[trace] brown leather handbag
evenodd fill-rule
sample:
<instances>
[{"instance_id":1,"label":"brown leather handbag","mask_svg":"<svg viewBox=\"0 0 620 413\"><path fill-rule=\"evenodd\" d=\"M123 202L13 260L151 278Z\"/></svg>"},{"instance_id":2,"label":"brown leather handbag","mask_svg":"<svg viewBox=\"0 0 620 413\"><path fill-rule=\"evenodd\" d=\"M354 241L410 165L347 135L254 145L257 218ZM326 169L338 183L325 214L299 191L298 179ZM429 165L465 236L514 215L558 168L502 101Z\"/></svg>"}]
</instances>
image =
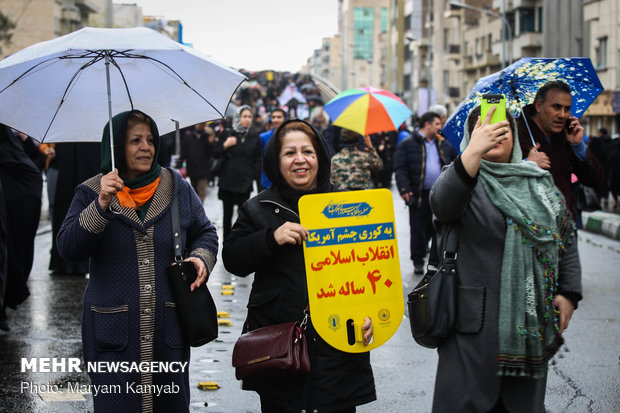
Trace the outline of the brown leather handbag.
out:
<instances>
[{"instance_id":1,"label":"brown leather handbag","mask_svg":"<svg viewBox=\"0 0 620 413\"><path fill-rule=\"evenodd\" d=\"M236 371L236 379L241 380L251 380L276 378L292 376L308 373L310 369L310 364L305 333L307 322L308 312L302 322L296 321L264 327L242 334L235 344L232 357L232 364Z\"/></svg>"}]
</instances>

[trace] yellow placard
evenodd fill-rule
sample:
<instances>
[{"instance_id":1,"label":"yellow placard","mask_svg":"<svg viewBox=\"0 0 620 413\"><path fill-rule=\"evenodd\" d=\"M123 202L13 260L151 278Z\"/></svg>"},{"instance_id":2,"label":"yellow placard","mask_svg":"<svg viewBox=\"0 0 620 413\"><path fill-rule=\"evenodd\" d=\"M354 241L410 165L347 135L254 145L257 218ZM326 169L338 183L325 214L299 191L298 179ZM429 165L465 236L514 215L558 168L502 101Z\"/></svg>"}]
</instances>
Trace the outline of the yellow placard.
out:
<instances>
[{"instance_id":1,"label":"yellow placard","mask_svg":"<svg viewBox=\"0 0 620 413\"><path fill-rule=\"evenodd\" d=\"M369 190L305 195L298 201L301 223L309 232L309 236L304 245L304 255L309 298L310 315L315 328L322 338L332 346L340 350L354 353L367 351L378 347L387 341L398 329L404 315L404 306L392 195L387 189ZM368 346L364 346L361 329L365 317L371 317L373 324L373 340Z\"/></svg>"}]
</instances>

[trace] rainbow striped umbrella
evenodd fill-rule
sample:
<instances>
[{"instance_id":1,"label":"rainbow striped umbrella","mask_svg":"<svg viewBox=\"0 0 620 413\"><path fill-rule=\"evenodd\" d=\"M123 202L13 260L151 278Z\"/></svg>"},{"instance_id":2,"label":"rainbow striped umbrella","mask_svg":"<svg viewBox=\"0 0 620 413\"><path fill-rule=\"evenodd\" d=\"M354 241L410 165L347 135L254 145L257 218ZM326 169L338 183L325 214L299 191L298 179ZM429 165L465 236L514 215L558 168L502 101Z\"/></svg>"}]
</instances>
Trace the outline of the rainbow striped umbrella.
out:
<instances>
[{"instance_id":1,"label":"rainbow striped umbrella","mask_svg":"<svg viewBox=\"0 0 620 413\"><path fill-rule=\"evenodd\" d=\"M369 86L367 87L349 89L340 93L328 102L324 107L335 125L366 135L384 131L396 131L406 119L411 116L412 112L399 97L388 91Z\"/></svg>"}]
</instances>

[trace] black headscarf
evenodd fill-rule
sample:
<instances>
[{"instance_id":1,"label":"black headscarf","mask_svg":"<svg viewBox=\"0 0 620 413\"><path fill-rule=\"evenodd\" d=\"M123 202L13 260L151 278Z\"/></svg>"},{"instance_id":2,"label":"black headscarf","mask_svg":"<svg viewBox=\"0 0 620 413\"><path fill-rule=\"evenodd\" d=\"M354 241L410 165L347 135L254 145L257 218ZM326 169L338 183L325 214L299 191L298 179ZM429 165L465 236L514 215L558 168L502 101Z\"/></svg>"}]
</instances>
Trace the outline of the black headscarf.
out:
<instances>
[{"instance_id":1,"label":"black headscarf","mask_svg":"<svg viewBox=\"0 0 620 413\"><path fill-rule=\"evenodd\" d=\"M279 190L285 200L297 212L297 203L300 197L306 194L328 192L330 189L331 163L329 153L325 140L311 124L301 120L288 120L281 125L274 133L267 143L264 150L263 157L263 167L266 175ZM298 190L291 188L285 180L280 171L280 162L278 145L278 141L282 139L281 132L288 125L295 122L302 123L310 127L315 134L317 139L313 144L314 146L317 142L319 147L315 147L318 159L317 187L311 190Z\"/></svg>"},{"instance_id":2,"label":"black headscarf","mask_svg":"<svg viewBox=\"0 0 620 413\"><path fill-rule=\"evenodd\" d=\"M138 110L133 110L119 113L112 118L112 122L114 138L114 147L115 167L118 169L121 179L127 171L127 161L125 155L125 150L128 118L131 113L140 113L150 120L150 127L154 142L155 152L150 170L144 174L129 180L124 180L124 185L132 189L139 188L151 183L161 175L161 166L157 163L160 145L160 137L158 131L157 126L152 118L146 114ZM101 169L102 173L106 174L111 171L110 130L109 132L109 121L104 127L101 145Z\"/></svg>"}]
</instances>

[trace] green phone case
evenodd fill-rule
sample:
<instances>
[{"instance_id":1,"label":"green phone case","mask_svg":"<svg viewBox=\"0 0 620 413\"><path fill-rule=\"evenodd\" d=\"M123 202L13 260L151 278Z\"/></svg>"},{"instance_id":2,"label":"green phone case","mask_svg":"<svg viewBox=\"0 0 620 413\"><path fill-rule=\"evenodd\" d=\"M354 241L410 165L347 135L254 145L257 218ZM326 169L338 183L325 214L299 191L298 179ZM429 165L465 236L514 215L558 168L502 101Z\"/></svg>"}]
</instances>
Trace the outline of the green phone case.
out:
<instances>
[{"instance_id":1,"label":"green phone case","mask_svg":"<svg viewBox=\"0 0 620 413\"><path fill-rule=\"evenodd\" d=\"M483 94L481 100L481 123L483 122L488 112L493 105L497 107L491 118L491 124L506 120L506 111L505 96L502 94Z\"/></svg>"}]
</instances>

